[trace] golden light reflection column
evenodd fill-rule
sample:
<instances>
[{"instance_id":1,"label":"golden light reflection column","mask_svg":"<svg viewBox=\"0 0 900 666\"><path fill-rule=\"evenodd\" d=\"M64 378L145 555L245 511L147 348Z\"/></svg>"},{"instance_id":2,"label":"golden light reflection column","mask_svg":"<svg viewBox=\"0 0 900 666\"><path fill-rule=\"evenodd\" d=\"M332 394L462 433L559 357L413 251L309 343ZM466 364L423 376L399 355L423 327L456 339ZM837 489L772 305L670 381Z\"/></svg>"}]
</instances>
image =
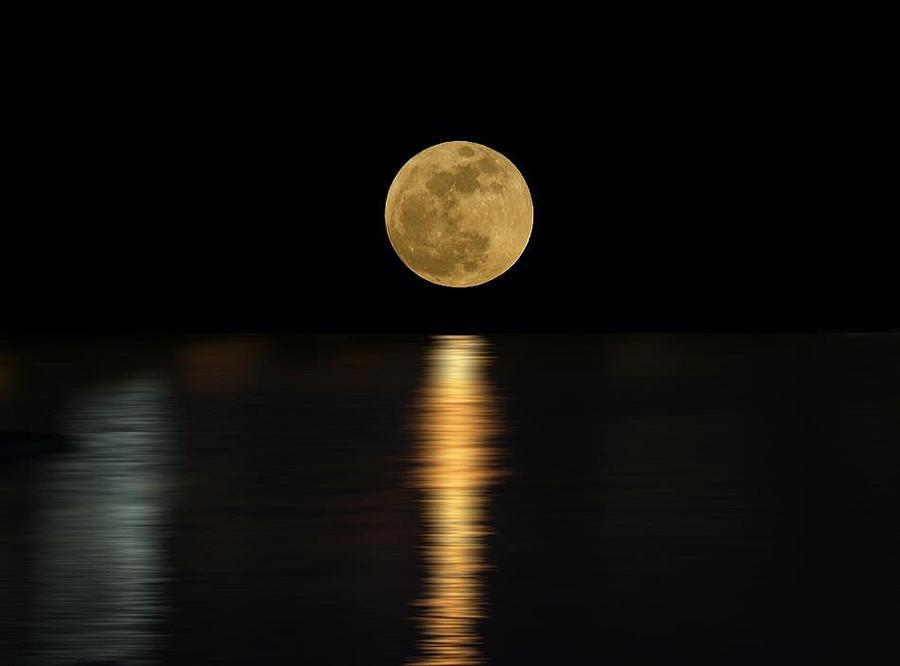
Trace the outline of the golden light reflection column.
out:
<instances>
[{"instance_id":1,"label":"golden light reflection column","mask_svg":"<svg viewBox=\"0 0 900 666\"><path fill-rule=\"evenodd\" d=\"M496 453L490 443L499 425L491 388L485 376L485 367L489 358L484 340L475 336L442 336L435 339L429 352L428 367L421 403L420 444L416 462L416 485L421 490L426 532L424 551L426 570L425 597L418 602L422 637L419 644L419 656L410 663L419 666L463 666L483 663L476 624L485 614L482 574L486 569L485 538L488 533L488 491L497 476Z\"/></svg>"}]
</instances>

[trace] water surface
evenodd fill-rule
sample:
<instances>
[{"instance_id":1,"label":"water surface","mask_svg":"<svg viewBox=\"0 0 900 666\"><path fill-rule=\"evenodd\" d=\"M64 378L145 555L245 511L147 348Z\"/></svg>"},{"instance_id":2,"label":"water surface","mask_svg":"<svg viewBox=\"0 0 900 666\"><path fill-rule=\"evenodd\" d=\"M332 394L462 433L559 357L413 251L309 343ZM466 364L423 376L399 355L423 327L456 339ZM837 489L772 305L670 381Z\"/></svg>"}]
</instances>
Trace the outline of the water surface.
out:
<instances>
[{"instance_id":1,"label":"water surface","mask_svg":"<svg viewBox=\"0 0 900 666\"><path fill-rule=\"evenodd\" d=\"M897 619L898 449L900 442L900 337L830 335L756 336L621 335L617 336L509 336L225 338L0 345L0 431L6 452L0 470L0 664L126 663L492 664L671 663L857 663L890 653ZM14 443L14 432L63 434L61 450Z\"/></svg>"}]
</instances>

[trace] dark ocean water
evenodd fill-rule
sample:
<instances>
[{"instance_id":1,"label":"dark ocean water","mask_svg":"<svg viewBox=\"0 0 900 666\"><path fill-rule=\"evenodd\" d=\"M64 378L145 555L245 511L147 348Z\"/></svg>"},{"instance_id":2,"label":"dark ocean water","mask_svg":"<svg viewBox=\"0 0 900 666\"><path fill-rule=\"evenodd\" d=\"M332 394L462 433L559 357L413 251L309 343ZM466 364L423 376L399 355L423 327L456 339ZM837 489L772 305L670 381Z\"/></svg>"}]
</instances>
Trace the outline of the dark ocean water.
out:
<instances>
[{"instance_id":1,"label":"dark ocean water","mask_svg":"<svg viewBox=\"0 0 900 666\"><path fill-rule=\"evenodd\" d=\"M889 663L897 658L900 473L900 335L693 336L689 335L619 335L592 337L529 336L228 338L0 346L0 664L277 663L337 665L466 664Z\"/></svg>"}]
</instances>

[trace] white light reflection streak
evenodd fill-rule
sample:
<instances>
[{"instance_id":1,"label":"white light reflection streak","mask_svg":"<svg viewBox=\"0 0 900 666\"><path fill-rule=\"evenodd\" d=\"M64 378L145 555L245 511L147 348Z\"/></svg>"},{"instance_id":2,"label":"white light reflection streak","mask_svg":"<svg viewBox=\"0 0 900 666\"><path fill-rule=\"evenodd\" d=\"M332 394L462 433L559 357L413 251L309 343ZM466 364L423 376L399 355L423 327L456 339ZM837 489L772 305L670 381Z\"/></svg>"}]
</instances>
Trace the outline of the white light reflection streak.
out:
<instances>
[{"instance_id":1,"label":"white light reflection streak","mask_svg":"<svg viewBox=\"0 0 900 666\"><path fill-rule=\"evenodd\" d=\"M41 663L142 663L155 660L162 603L162 531L168 491L169 423L163 383L153 377L124 382L75 397L69 415L68 435L72 438L72 451L52 461L41 477L39 494L41 505L38 520L36 655Z\"/></svg>"}]
</instances>

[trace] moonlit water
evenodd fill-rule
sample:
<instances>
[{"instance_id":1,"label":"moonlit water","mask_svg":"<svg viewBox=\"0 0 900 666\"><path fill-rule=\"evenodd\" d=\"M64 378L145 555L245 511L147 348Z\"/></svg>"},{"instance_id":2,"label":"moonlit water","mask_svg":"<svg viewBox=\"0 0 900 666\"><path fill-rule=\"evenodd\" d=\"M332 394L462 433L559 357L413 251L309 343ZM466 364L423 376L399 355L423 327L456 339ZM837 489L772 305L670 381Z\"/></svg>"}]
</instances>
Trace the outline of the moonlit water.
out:
<instances>
[{"instance_id":1,"label":"moonlit water","mask_svg":"<svg viewBox=\"0 0 900 666\"><path fill-rule=\"evenodd\" d=\"M41 663L139 662L150 660L159 648L159 619L164 609L162 585L165 574L161 522L172 495L169 480L170 415L167 410L165 383L151 373L104 386L76 397L66 409L67 430L79 452L49 460L37 482L38 506L34 520L36 536L34 625L37 629L35 655Z\"/></svg>"},{"instance_id":2,"label":"moonlit water","mask_svg":"<svg viewBox=\"0 0 900 666\"><path fill-rule=\"evenodd\" d=\"M203 337L142 342L108 341L0 346L0 445L13 448L0 454L0 665L138 664L501 665L608 663L876 663L895 646L897 508L900 504L900 336L617 336ZM16 441L16 432L61 434L65 446L29 446L41 438Z\"/></svg>"},{"instance_id":3,"label":"moonlit water","mask_svg":"<svg viewBox=\"0 0 900 666\"><path fill-rule=\"evenodd\" d=\"M427 532L425 539L426 582L425 595L419 602L421 630L420 655L411 662L417 666L465 666L483 663L478 624L485 613L486 603L482 577L487 567L485 539L489 532L489 489L497 477L497 453L490 441L498 429L498 417L492 390L485 371L489 358L485 341L477 336L444 336L436 339L429 353L420 409L420 445L416 459L415 481L422 494L422 504Z\"/></svg>"}]
</instances>

